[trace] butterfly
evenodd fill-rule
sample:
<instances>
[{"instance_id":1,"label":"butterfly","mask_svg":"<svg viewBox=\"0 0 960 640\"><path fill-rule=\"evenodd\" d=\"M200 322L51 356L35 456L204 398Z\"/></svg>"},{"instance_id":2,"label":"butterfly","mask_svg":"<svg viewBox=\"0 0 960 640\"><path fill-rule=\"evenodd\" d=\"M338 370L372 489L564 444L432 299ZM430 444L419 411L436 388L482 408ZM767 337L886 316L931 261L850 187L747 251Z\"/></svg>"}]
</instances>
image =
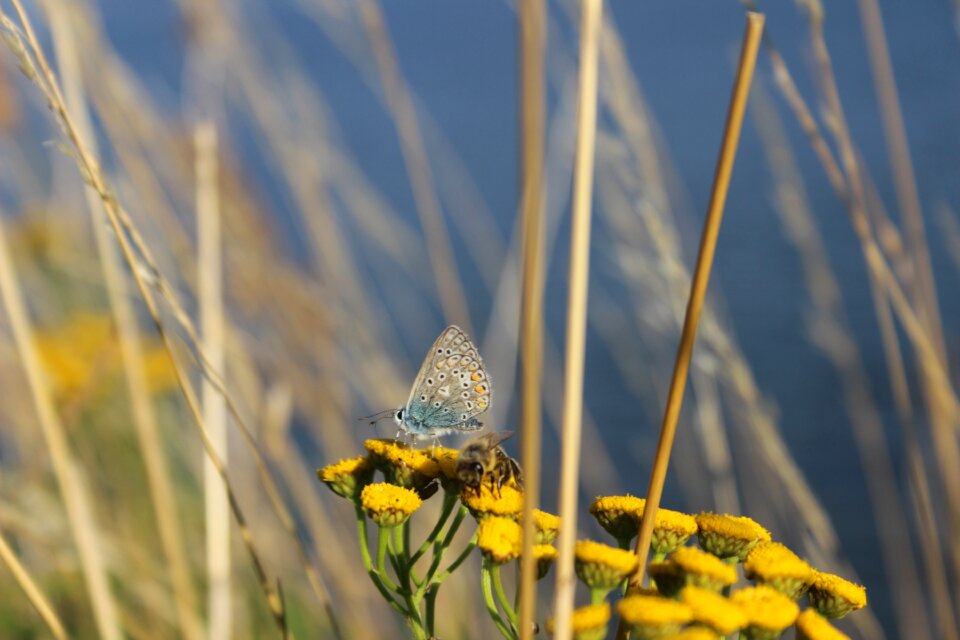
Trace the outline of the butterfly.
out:
<instances>
[{"instance_id":1,"label":"butterfly","mask_svg":"<svg viewBox=\"0 0 960 640\"><path fill-rule=\"evenodd\" d=\"M482 429L483 425L476 417L489 409L492 396L490 380L476 347L459 326L451 325L442 332L428 352L414 382L406 404L391 412L399 430L396 437L406 434L414 440L434 439L455 432L468 432Z\"/></svg>"}]
</instances>

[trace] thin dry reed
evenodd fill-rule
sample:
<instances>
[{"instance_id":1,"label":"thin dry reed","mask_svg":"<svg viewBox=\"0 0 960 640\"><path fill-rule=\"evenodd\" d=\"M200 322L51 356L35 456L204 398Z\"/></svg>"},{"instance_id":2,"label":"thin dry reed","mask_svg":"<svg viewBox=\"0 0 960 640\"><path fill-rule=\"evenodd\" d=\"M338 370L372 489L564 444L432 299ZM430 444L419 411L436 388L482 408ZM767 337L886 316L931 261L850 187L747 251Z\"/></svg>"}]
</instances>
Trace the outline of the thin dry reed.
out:
<instances>
[{"instance_id":1,"label":"thin dry reed","mask_svg":"<svg viewBox=\"0 0 960 640\"><path fill-rule=\"evenodd\" d=\"M521 69L520 79L521 177L521 210L523 229L521 312L521 444L522 464L525 474L523 525L523 546L520 575L520 608L519 629L521 640L529 640L533 637L536 603L536 560L533 554L535 534L534 510L539 506L540 496L542 403L544 260L544 188L545 78L544 74L545 36L545 8L542 0L532 0L520 3L518 10Z\"/></svg>"},{"instance_id":2,"label":"thin dry reed","mask_svg":"<svg viewBox=\"0 0 960 640\"><path fill-rule=\"evenodd\" d=\"M574 550L577 528L577 503L579 495L579 474L583 404L583 379L586 339L587 303L597 108L598 51L602 12L602 0L584 0L580 23L580 45L576 151L573 180L571 237L565 348L559 499L560 529L557 544L559 556L557 561L554 598L555 638L569 640L572 636L572 617L575 587L574 564Z\"/></svg>"},{"instance_id":3,"label":"thin dry reed","mask_svg":"<svg viewBox=\"0 0 960 640\"><path fill-rule=\"evenodd\" d=\"M4 535L0 531L0 559L12 574L14 579L23 591L32 605L43 620L53 637L59 640L65 640L67 636L63 624L50 603L39 588L27 569L22 565Z\"/></svg>"}]
</instances>

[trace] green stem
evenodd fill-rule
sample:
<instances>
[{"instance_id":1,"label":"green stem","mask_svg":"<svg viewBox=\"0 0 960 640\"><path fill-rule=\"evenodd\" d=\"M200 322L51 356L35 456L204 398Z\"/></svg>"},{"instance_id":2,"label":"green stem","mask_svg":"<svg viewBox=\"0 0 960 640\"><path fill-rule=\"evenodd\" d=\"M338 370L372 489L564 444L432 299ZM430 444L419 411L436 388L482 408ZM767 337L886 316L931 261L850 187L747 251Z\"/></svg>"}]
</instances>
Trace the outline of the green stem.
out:
<instances>
[{"instance_id":1,"label":"green stem","mask_svg":"<svg viewBox=\"0 0 960 640\"><path fill-rule=\"evenodd\" d=\"M600 604L604 602L609 591L604 589L592 588L590 591L590 599L591 605L596 605Z\"/></svg>"},{"instance_id":2,"label":"green stem","mask_svg":"<svg viewBox=\"0 0 960 640\"><path fill-rule=\"evenodd\" d=\"M456 504L457 498L455 494L444 492L444 500L441 513L437 523L428 535L423 543L412 556L410 562L412 566L422 557L436 540L447 521L453 509Z\"/></svg>"},{"instance_id":3,"label":"green stem","mask_svg":"<svg viewBox=\"0 0 960 640\"><path fill-rule=\"evenodd\" d=\"M445 570L433 578L433 582L437 584L442 582L463 563L476 546L477 536L475 533L461 553Z\"/></svg>"},{"instance_id":4,"label":"green stem","mask_svg":"<svg viewBox=\"0 0 960 640\"><path fill-rule=\"evenodd\" d=\"M385 536L383 527L379 527L377 534L377 568L381 578L386 586L392 591L397 592L398 588L397 584L392 581L387 574L385 562L390 538L390 531Z\"/></svg>"},{"instance_id":5,"label":"green stem","mask_svg":"<svg viewBox=\"0 0 960 640\"><path fill-rule=\"evenodd\" d=\"M518 625L516 613L505 593L502 582L500 568L500 564L494 564L491 568L491 575L493 580L493 584L496 596L500 606L506 615L510 624L511 628L516 636Z\"/></svg>"},{"instance_id":6,"label":"green stem","mask_svg":"<svg viewBox=\"0 0 960 640\"><path fill-rule=\"evenodd\" d=\"M395 610L406 618L408 614L404 607L396 600L386 587L373 563L368 544L367 523L365 515L359 504L356 504L356 513L358 540L360 548L362 560L365 569L381 595Z\"/></svg>"},{"instance_id":7,"label":"green stem","mask_svg":"<svg viewBox=\"0 0 960 640\"><path fill-rule=\"evenodd\" d=\"M481 586L484 600L487 610L498 629L503 636L509 640L515 640L516 637L512 631L502 619L495 603L493 593L490 567L491 563L485 556L482 561L481 576Z\"/></svg>"}]
</instances>

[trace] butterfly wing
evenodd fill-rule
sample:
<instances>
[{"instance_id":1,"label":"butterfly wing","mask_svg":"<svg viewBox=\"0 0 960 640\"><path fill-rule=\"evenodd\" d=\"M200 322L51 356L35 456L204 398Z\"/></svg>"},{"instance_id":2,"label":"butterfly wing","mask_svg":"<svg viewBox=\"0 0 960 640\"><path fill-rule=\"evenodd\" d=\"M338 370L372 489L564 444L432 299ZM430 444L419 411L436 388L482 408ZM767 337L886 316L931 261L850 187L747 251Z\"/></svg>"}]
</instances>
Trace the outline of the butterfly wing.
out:
<instances>
[{"instance_id":1,"label":"butterfly wing","mask_svg":"<svg viewBox=\"0 0 960 640\"><path fill-rule=\"evenodd\" d=\"M425 436L439 435L453 431L466 431L478 429L482 426L475 418L489 408L492 395L490 381L476 347L459 327L451 325L441 333L427 354L412 388L407 402L405 422L412 433Z\"/></svg>"}]
</instances>

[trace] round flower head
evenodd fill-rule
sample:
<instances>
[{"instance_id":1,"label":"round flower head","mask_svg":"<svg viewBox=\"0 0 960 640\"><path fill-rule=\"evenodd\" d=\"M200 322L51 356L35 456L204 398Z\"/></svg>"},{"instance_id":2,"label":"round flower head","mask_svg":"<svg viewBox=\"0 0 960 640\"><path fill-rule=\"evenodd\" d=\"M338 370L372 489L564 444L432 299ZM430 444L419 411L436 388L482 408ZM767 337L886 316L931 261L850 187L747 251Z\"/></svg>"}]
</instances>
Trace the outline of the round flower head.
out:
<instances>
[{"instance_id":1,"label":"round flower head","mask_svg":"<svg viewBox=\"0 0 960 640\"><path fill-rule=\"evenodd\" d=\"M624 625L631 629L634 638L638 640L644 640L663 637L678 633L684 625L692 620L692 611L688 605L658 596L636 595L630 595L619 601L617 605L617 610Z\"/></svg>"},{"instance_id":2,"label":"round flower head","mask_svg":"<svg viewBox=\"0 0 960 640\"><path fill-rule=\"evenodd\" d=\"M799 608L794 601L771 587L764 585L742 589L732 594L730 600L741 607L747 618L747 624L741 633L741 637L750 640L772 640L779 638L784 629L793 624L799 613Z\"/></svg>"},{"instance_id":3,"label":"round flower head","mask_svg":"<svg viewBox=\"0 0 960 640\"><path fill-rule=\"evenodd\" d=\"M607 629L611 614L609 603L605 603L584 606L574 610L571 623L574 640L601 640L606 637ZM555 621L551 617L546 624L547 630L551 635L555 633Z\"/></svg>"},{"instance_id":4,"label":"round flower head","mask_svg":"<svg viewBox=\"0 0 960 640\"><path fill-rule=\"evenodd\" d=\"M534 513L534 522L536 530L535 539L535 544L552 544L555 540L559 531L560 521L559 517L535 508Z\"/></svg>"},{"instance_id":5,"label":"round flower head","mask_svg":"<svg viewBox=\"0 0 960 640\"><path fill-rule=\"evenodd\" d=\"M746 625L747 617L740 607L716 592L694 586L687 586L680 592L680 601L690 606L694 621L711 629L716 635L726 636L731 634Z\"/></svg>"},{"instance_id":6,"label":"round flower head","mask_svg":"<svg viewBox=\"0 0 960 640\"><path fill-rule=\"evenodd\" d=\"M374 471L374 467L366 457L358 457L352 459L342 460L335 464L328 465L317 470L318 478L323 482L336 494L349 499L356 499L363 487L371 482Z\"/></svg>"},{"instance_id":7,"label":"round flower head","mask_svg":"<svg viewBox=\"0 0 960 640\"><path fill-rule=\"evenodd\" d=\"M735 568L725 563L714 556L694 547L685 546L677 549L669 556L669 562L676 567L684 578L684 584L698 586L715 591L719 591L723 588L731 585L736 582L737 576Z\"/></svg>"},{"instance_id":8,"label":"round flower head","mask_svg":"<svg viewBox=\"0 0 960 640\"><path fill-rule=\"evenodd\" d=\"M404 523L422 504L421 499L413 490L387 483L375 483L365 486L361 493L361 503L368 516L381 527L388 528L395 527Z\"/></svg>"},{"instance_id":9,"label":"round flower head","mask_svg":"<svg viewBox=\"0 0 960 640\"><path fill-rule=\"evenodd\" d=\"M497 564L502 564L520 556L522 549L522 527L514 520L509 518L497 516L491 516L481 520L478 528L477 545L483 553L487 557Z\"/></svg>"},{"instance_id":10,"label":"round flower head","mask_svg":"<svg viewBox=\"0 0 960 640\"><path fill-rule=\"evenodd\" d=\"M387 482L403 487L414 489L422 489L440 474L439 465L423 450L413 449L401 443L391 440L382 439L378 440L371 439L364 442L364 447L370 454L376 467L383 472Z\"/></svg>"},{"instance_id":11,"label":"round flower head","mask_svg":"<svg viewBox=\"0 0 960 640\"><path fill-rule=\"evenodd\" d=\"M546 544L535 544L533 548L533 555L537 562L537 580L542 579L548 573L549 569L558 557L558 553L557 549L550 545Z\"/></svg>"},{"instance_id":12,"label":"round flower head","mask_svg":"<svg viewBox=\"0 0 960 640\"><path fill-rule=\"evenodd\" d=\"M695 518L681 512L665 509L657 509L651 543L651 550L656 554L663 556L672 552L686 543L688 539L696 533L698 529Z\"/></svg>"},{"instance_id":13,"label":"round flower head","mask_svg":"<svg viewBox=\"0 0 960 640\"><path fill-rule=\"evenodd\" d=\"M705 627L697 626L686 628L678 633L665 636L661 640L718 640L718 635L713 631Z\"/></svg>"},{"instance_id":14,"label":"round flower head","mask_svg":"<svg viewBox=\"0 0 960 640\"><path fill-rule=\"evenodd\" d=\"M609 590L614 588L635 571L639 562L638 557L632 552L612 547L601 543L586 540L576 541L575 550L575 568L577 576L591 589L598 589Z\"/></svg>"},{"instance_id":15,"label":"round flower head","mask_svg":"<svg viewBox=\"0 0 960 640\"><path fill-rule=\"evenodd\" d=\"M743 565L745 574L748 579L771 586L792 599L797 600L806 592L813 578L814 571L809 565L785 546L776 542L764 541L759 543L749 552Z\"/></svg>"},{"instance_id":16,"label":"round flower head","mask_svg":"<svg viewBox=\"0 0 960 640\"><path fill-rule=\"evenodd\" d=\"M611 534L621 545L627 546L630 540L638 535L640 518L637 514L642 515L645 500L629 495L624 496L606 496L596 498L589 508L590 512L607 532Z\"/></svg>"},{"instance_id":17,"label":"round flower head","mask_svg":"<svg viewBox=\"0 0 960 640\"><path fill-rule=\"evenodd\" d=\"M476 519L481 520L487 516L502 516L517 519L521 516L523 508L523 495L516 487L506 484L498 490L493 490L484 482L478 490L466 490L461 492L460 497L461 501Z\"/></svg>"},{"instance_id":18,"label":"round flower head","mask_svg":"<svg viewBox=\"0 0 960 640\"><path fill-rule=\"evenodd\" d=\"M797 640L850 640L848 636L837 629L827 620L812 609L805 609L798 617L795 624L796 628L796 636Z\"/></svg>"},{"instance_id":19,"label":"round flower head","mask_svg":"<svg viewBox=\"0 0 960 640\"><path fill-rule=\"evenodd\" d=\"M842 618L851 612L863 608L867 603L866 591L864 587L846 580L836 575L815 571L808 595L810 603L819 613L828 618L835 619Z\"/></svg>"},{"instance_id":20,"label":"round flower head","mask_svg":"<svg viewBox=\"0 0 960 640\"><path fill-rule=\"evenodd\" d=\"M700 545L703 549L720 558L737 558L738 562L743 562L747 554L758 542L771 540L770 533L760 525L748 517L709 513L702 513L694 517L699 528L698 537Z\"/></svg>"},{"instance_id":21,"label":"round flower head","mask_svg":"<svg viewBox=\"0 0 960 640\"><path fill-rule=\"evenodd\" d=\"M437 464L439 472L438 476L444 488L449 491L459 492L461 488L456 473L456 466L459 450L438 446L428 450L430 458Z\"/></svg>"}]
</instances>

